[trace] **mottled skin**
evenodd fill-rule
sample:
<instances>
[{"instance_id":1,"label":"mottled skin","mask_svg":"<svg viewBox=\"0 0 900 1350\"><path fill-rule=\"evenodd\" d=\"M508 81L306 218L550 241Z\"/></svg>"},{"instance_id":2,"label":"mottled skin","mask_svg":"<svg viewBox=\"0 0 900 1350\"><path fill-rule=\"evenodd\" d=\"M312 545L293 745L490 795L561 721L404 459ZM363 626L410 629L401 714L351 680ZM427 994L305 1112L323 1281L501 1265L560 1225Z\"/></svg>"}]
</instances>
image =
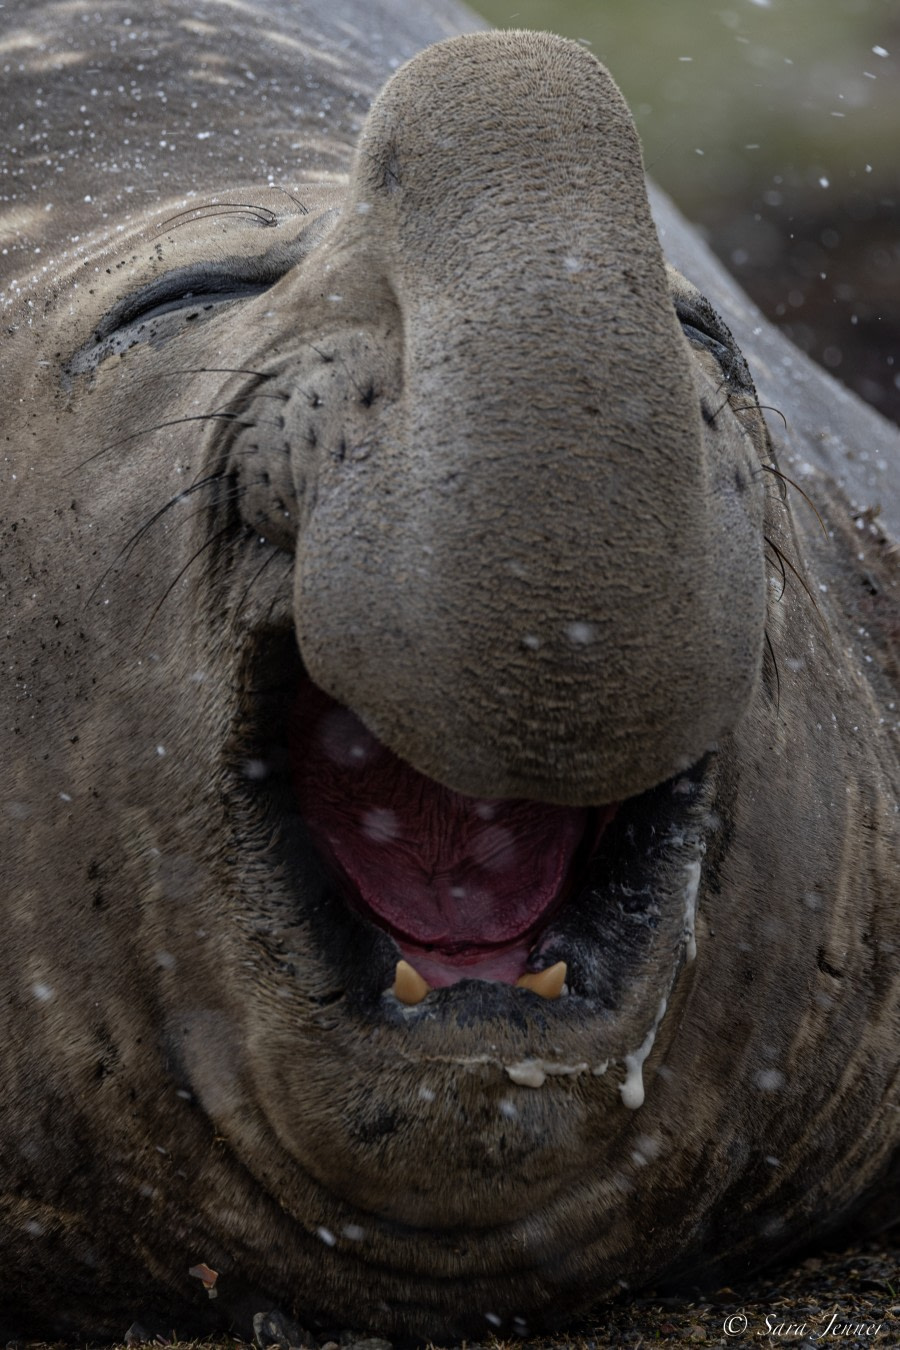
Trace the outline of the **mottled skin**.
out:
<instances>
[{"instance_id":1,"label":"mottled skin","mask_svg":"<svg viewBox=\"0 0 900 1350\"><path fill-rule=\"evenodd\" d=\"M764 328L664 202L657 209L665 251L733 320L764 396L786 412L792 441L780 467L803 480L825 523L770 471L775 453L740 354L692 283L663 269L631 121L609 76L577 45L521 33L467 39L420 55L381 93L352 153L366 107L394 63L474 23L454 4L216 4L107 5L101 12L17 1L3 9L4 99L13 136L5 192L3 587L9 635L3 696L4 939L0 959L0 1327L7 1334L120 1335L134 1317L187 1330L236 1324L275 1304L309 1322L453 1337L522 1318L534 1328L629 1286L733 1277L850 1220L873 1225L897 1214L900 1035L896 558L878 525L855 515L842 487L898 528L897 434ZM543 958L568 960L570 993L553 1004L506 984L467 980L406 1009L389 994L397 948L337 898L292 808L284 761L286 707L299 681L298 647L306 670L419 770L463 792L579 804L625 801L621 865L564 911L540 942ZM214 1303L187 1270L200 1261L220 1272ZM127 298L182 269L179 282L142 299L143 327Z\"/></svg>"}]
</instances>

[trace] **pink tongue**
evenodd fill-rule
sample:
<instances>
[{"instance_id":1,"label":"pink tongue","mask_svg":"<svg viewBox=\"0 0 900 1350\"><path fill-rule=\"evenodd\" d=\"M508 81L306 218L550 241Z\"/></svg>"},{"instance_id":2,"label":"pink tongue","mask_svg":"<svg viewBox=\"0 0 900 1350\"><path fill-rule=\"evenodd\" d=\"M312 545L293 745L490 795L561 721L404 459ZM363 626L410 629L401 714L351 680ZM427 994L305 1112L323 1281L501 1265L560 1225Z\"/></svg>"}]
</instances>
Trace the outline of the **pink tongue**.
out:
<instances>
[{"instance_id":1,"label":"pink tongue","mask_svg":"<svg viewBox=\"0 0 900 1350\"><path fill-rule=\"evenodd\" d=\"M558 899L575 851L586 829L589 811L520 800L482 800L463 796L421 775L379 742L355 715L306 680L298 696L292 720L290 743L292 774L299 810L320 850L348 876L365 905L398 936L450 952L511 942L533 927Z\"/></svg>"}]
</instances>

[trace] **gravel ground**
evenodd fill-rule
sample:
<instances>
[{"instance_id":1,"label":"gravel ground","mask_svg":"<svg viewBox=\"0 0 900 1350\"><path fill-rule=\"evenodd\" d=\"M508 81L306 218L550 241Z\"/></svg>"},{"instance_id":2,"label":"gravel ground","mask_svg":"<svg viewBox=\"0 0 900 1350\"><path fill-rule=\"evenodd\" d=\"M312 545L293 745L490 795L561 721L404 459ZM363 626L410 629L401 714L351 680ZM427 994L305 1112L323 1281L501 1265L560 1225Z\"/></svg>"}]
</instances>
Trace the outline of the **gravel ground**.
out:
<instances>
[{"instance_id":1,"label":"gravel ground","mask_svg":"<svg viewBox=\"0 0 900 1350\"><path fill-rule=\"evenodd\" d=\"M808 1258L792 1269L767 1275L750 1284L723 1288L697 1299L648 1297L607 1305L565 1335L505 1341L491 1337L465 1343L456 1350L603 1350L607 1347L627 1347L632 1350L661 1345L671 1350L691 1350L699 1343L720 1347L789 1346L796 1350L815 1350L832 1345L849 1350L896 1350L900 1345L900 1234L895 1237ZM394 1350L389 1341L352 1332L316 1338L296 1330L290 1338L263 1337L265 1344L285 1350L293 1344L324 1350ZM223 1338L207 1342L154 1341L182 1350L243 1350L244 1342ZM11 1342L6 1350L62 1350L35 1342ZM136 1327L120 1345L140 1343L140 1334Z\"/></svg>"}]
</instances>

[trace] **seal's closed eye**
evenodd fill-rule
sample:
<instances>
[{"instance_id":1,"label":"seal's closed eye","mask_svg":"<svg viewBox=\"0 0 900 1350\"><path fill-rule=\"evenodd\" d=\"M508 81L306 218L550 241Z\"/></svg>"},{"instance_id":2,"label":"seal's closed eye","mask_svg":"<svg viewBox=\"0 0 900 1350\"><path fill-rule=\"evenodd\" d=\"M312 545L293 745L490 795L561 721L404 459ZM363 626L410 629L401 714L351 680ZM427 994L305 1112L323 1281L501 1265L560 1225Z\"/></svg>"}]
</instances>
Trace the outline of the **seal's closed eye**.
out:
<instances>
[{"instance_id":1,"label":"seal's closed eye","mask_svg":"<svg viewBox=\"0 0 900 1350\"><path fill-rule=\"evenodd\" d=\"M202 263L176 269L139 288L119 301L102 319L87 342L73 355L66 368L66 374L79 375L95 370L108 356L121 355L136 344L144 342L158 344L194 325L215 317L235 302L258 296L276 282L291 265L287 259L281 267L263 266L265 259L236 259L215 263Z\"/></svg>"},{"instance_id":2,"label":"seal's closed eye","mask_svg":"<svg viewBox=\"0 0 900 1350\"><path fill-rule=\"evenodd\" d=\"M229 310L235 302L254 298L271 288L316 248L337 220L339 212L330 207L308 220L294 237L279 240L262 253L236 254L213 260L201 258L152 278L125 295L104 315L88 339L75 352L64 367L65 375L76 376L95 371L108 356L123 354L138 343L148 342L156 345Z\"/></svg>"},{"instance_id":3,"label":"seal's closed eye","mask_svg":"<svg viewBox=\"0 0 900 1350\"><path fill-rule=\"evenodd\" d=\"M204 276L194 281L190 274L186 278L178 272L142 289L122 303L124 308L115 313L95 332L94 343L98 344L116 332L140 322L145 323L169 313L187 309L195 309L207 312L217 305L257 295L268 288L266 284L236 283L231 276Z\"/></svg>"},{"instance_id":4,"label":"seal's closed eye","mask_svg":"<svg viewBox=\"0 0 900 1350\"><path fill-rule=\"evenodd\" d=\"M680 278L673 295L675 311L685 336L694 348L709 352L717 360L728 382L735 390L748 394L755 400L755 388L745 359L732 334L712 304L698 291ZM674 273L670 268L670 284Z\"/></svg>"},{"instance_id":5,"label":"seal's closed eye","mask_svg":"<svg viewBox=\"0 0 900 1350\"><path fill-rule=\"evenodd\" d=\"M727 346L707 333L686 322L682 322L682 329L685 335L694 346L710 352L726 370L733 364L734 356L734 348Z\"/></svg>"}]
</instances>

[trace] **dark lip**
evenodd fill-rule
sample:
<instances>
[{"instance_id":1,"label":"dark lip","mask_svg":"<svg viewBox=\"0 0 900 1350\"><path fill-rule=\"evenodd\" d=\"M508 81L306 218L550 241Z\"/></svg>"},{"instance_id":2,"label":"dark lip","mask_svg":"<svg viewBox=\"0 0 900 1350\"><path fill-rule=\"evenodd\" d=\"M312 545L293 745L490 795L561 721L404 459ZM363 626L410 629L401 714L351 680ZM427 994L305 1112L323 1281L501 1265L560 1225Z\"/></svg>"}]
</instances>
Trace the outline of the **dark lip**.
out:
<instances>
[{"instance_id":1,"label":"dark lip","mask_svg":"<svg viewBox=\"0 0 900 1350\"><path fill-rule=\"evenodd\" d=\"M389 993L401 952L393 935L364 915L317 851L296 809L291 781L286 732L291 701L305 674L292 629L286 626L257 631L245 650L235 722L226 751L227 776L244 843L255 859L266 856L289 894L297 899L297 918L308 923L313 942L333 976L334 996L369 1017L408 1021L425 1010L466 1008L468 1021L475 1013L509 1015L511 1001L538 1001L547 1018L596 1015L609 1019L633 1001L634 989L654 969L670 990L693 942L692 912L709 817L710 756L677 777L622 803L596 851L573 869L567 895L533 934L528 969L541 969L563 959L568 963L567 995L551 1003L510 984L467 977L430 993L423 1005L401 1008ZM670 979L661 967L670 963Z\"/></svg>"}]
</instances>

